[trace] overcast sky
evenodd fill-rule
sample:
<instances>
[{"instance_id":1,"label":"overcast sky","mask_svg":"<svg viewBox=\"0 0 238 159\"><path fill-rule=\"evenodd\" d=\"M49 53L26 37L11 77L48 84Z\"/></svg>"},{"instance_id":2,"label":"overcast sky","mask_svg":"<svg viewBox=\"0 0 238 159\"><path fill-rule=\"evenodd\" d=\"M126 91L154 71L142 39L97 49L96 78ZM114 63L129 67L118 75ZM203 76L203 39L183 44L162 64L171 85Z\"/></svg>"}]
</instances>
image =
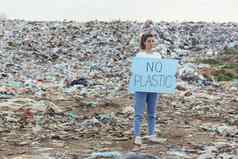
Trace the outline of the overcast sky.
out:
<instances>
[{"instance_id":1,"label":"overcast sky","mask_svg":"<svg viewBox=\"0 0 238 159\"><path fill-rule=\"evenodd\" d=\"M85 21L98 19L99 20L132 20L143 21L146 19L151 19L157 22L160 21L204 21L227 22L229 21L238 22L238 0L0 0L0 14L6 14L8 18L12 19L19 18L17 19L36 20L62 20L66 19L68 20Z\"/></svg>"}]
</instances>

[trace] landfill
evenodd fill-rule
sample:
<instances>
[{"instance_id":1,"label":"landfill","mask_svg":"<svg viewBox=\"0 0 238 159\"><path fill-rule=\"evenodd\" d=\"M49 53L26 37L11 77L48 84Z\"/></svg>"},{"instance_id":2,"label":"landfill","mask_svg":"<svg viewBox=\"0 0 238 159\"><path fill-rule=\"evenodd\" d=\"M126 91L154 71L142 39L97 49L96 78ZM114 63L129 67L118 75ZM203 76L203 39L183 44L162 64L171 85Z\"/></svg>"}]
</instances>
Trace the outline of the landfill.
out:
<instances>
[{"instance_id":1,"label":"landfill","mask_svg":"<svg viewBox=\"0 0 238 159\"><path fill-rule=\"evenodd\" d=\"M13 20L1 18L0 25L0 159L78 159L110 158L115 159L192 159L196 158L201 159L213 158L238 159L238 48L238 23L178 22L158 22L154 24L158 34L156 50L162 54L163 58L170 58L179 60L177 75L177 85L175 94L162 94L157 109L157 135L165 140L159 144L152 144L146 141L141 148L133 145L132 131L133 111L133 95L128 92L128 82L131 74L130 69L132 60L139 48L140 22L124 21L117 21L105 22L96 20L87 22L63 21L37 21ZM146 121L142 127L142 134L146 137ZM215 61L214 56L220 60Z\"/></svg>"}]
</instances>

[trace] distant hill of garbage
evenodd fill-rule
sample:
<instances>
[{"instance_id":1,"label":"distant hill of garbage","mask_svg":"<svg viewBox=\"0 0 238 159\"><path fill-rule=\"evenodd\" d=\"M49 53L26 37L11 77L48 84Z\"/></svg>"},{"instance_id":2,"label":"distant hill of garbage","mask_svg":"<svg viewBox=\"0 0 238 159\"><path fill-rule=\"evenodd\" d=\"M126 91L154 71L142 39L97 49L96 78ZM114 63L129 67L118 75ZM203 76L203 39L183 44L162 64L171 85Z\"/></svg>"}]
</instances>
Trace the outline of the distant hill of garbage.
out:
<instances>
[{"instance_id":1,"label":"distant hill of garbage","mask_svg":"<svg viewBox=\"0 0 238 159\"><path fill-rule=\"evenodd\" d=\"M83 23L71 21L35 21L13 20L2 19L0 22L0 82L5 83L11 81L20 81L24 83L31 83L35 80L51 81L58 85L64 86L69 81L77 79L97 79L98 87L103 90L109 90L114 89L116 92L122 88L126 88L129 76L130 58L135 54L138 49L139 41L139 32L142 24L137 22L127 21L114 21L110 22L96 21L91 21ZM197 54L201 56L208 55L210 56L218 54L226 48L238 48L238 23L217 23L195 22L185 22L181 23L171 22L160 22L155 24L159 37L156 49L165 57L169 57L182 59L188 55ZM88 87L97 84L89 82Z\"/></svg>"}]
</instances>

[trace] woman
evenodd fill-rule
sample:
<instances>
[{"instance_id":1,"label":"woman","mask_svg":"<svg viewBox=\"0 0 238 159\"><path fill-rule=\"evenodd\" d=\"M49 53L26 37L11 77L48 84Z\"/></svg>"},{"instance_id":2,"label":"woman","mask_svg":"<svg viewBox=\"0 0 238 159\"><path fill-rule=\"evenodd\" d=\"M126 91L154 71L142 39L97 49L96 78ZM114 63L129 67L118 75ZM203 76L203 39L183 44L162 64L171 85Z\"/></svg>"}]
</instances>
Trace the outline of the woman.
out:
<instances>
[{"instance_id":1,"label":"woman","mask_svg":"<svg viewBox=\"0 0 238 159\"><path fill-rule=\"evenodd\" d=\"M156 125L156 102L159 97L159 93L143 92L135 92L134 95L134 111L135 109L134 118L133 128L134 142L135 144L140 145L142 144L141 133L141 123L143 118L145 103L147 103L148 123L148 136L149 134L148 140L152 141L153 142L161 142L161 140L156 137L155 129ZM140 52L135 56L140 57L161 58L161 56L159 53L153 52L153 48L155 47L155 36L151 33L145 33L141 35L140 44Z\"/></svg>"}]
</instances>

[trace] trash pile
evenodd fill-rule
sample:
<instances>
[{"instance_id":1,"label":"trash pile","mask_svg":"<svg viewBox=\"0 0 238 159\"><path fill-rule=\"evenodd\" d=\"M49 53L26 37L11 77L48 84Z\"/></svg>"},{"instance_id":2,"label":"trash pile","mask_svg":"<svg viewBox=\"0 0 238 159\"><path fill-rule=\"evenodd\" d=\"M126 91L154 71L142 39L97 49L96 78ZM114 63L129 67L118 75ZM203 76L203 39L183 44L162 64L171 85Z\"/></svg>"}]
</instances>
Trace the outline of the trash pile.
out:
<instances>
[{"instance_id":1,"label":"trash pile","mask_svg":"<svg viewBox=\"0 0 238 159\"><path fill-rule=\"evenodd\" d=\"M195 58L219 56L226 48L238 49L238 23L216 23L194 22L174 23L161 22L155 24L159 37L156 49L165 57L174 58L179 60L177 75L177 91L175 95L161 95L158 111L158 135L169 140L159 146L145 143L144 147L138 149L133 147L131 131L133 116L132 96L127 90L130 73L131 59L138 50L140 22L116 21L111 22L93 21L82 23L69 21L57 22L41 22L17 20L0 19L0 147L0 157L23 158L42 156L40 158L92 158L112 156L118 154L113 158L133 159L137 155L142 158L214 158L218 156L222 158L236 157L238 148L237 141L238 133L237 129L238 119L237 111L238 93L238 78L228 82L218 82L213 77L213 70L216 65L201 63L197 64L192 62ZM235 60L231 65L225 65L230 68L236 70ZM140 154L127 153L132 150L146 153ZM142 129L142 134L146 136L146 123ZM123 154L132 154L127 156L123 158Z\"/></svg>"},{"instance_id":2,"label":"trash pile","mask_svg":"<svg viewBox=\"0 0 238 159\"><path fill-rule=\"evenodd\" d=\"M100 92L105 96L112 94L117 96L121 89L126 89L128 80L128 75L131 57L138 49L138 35L141 24L136 22L125 22L119 21L107 22L93 21L82 23L68 21L58 22L31 22L19 20L0 20L0 47L1 73L0 77L1 83L0 92L1 96L12 96L31 92L39 96L43 95L48 87L47 84L52 84L51 87L57 86L61 87L70 86L76 86L69 89L66 89L62 92L71 92L78 89L76 87L80 86L81 95L95 95L95 91ZM155 25L159 35L157 48L164 57L176 58L181 60L183 56L193 53L199 55L203 53L210 55L214 53L218 53L225 48L238 48L238 37L236 36L238 32L238 24L234 23L213 23L197 22L172 23L160 22ZM12 86L4 85L6 83L13 85L17 84L17 90L13 89ZM184 66L188 71L192 71L190 66ZM196 77L184 77L182 74L182 78L190 78L194 79ZM39 85L43 85L47 88L39 88ZM80 84L80 81L77 85L77 80L82 80ZM16 84L10 84L13 82L19 82Z\"/></svg>"}]
</instances>

